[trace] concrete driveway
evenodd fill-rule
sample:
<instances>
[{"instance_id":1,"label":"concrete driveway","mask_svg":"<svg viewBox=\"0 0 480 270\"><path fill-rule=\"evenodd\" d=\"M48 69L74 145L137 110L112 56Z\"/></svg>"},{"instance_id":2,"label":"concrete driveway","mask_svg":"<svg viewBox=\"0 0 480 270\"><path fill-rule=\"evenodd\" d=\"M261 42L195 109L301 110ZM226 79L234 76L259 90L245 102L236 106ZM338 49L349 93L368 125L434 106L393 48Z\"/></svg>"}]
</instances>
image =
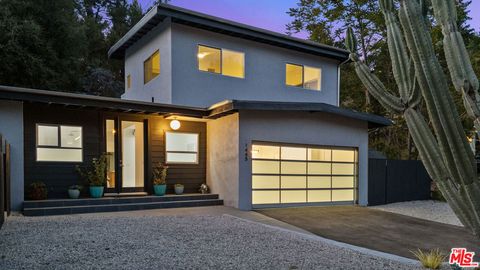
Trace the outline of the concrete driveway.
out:
<instances>
[{"instance_id":1,"label":"concrete driveway","mask_svg":"<svg viewBox=\"0 0 480 270\"><path fill-rule=\"evenodd\" d=\"M425 250L438 248L448 255L452 247L465 247L480 254L480 241L476 240L467 230L462 227L435 222L377 210L354 206L331 206L329 207L311 207L257 210L258 212L265 215L298 227L323 237L342 242L379 251L385 252L409 258L414 258L411 251L419 248ZM476 256L478 261L480 257Z\"/></svg>"}]
</instances>

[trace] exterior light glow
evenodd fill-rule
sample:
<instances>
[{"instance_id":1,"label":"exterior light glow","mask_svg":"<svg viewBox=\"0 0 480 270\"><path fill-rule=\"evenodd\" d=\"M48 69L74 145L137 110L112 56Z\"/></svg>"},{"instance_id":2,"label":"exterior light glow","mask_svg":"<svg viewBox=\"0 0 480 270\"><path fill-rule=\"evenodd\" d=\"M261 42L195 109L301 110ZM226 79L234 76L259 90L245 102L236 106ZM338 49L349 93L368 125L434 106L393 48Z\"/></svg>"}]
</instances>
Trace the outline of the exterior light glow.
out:
<instances>
[{"instance_id":1,"label":"exterior light glow","mask_svg":"<svg viewBox=\"0 0 480 270\"><path fill-rule=\"evenodd\" d=\"M179 121L175 119L170 122L170 127L174 130L178 130L181 126L181 125L180 121Z\"/></svg>"}]
</instances>

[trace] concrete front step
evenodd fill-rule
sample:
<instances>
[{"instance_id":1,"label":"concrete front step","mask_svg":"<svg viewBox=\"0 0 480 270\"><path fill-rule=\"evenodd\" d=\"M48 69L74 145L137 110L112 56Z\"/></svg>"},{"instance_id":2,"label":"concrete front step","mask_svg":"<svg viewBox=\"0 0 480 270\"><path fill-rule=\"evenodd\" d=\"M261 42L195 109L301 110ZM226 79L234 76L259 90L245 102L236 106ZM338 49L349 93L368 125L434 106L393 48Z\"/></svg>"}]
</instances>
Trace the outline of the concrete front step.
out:
<instances>
[{"instance_id":1,"label":"concrete front step","mask_svg":"<svg viewBox=\"0 0 480 270\"><path fill-rule=\"evenodd\" d=\"M167 201L145 202L115 203L111 204L95 205L64 206L54 207L44 207L24 208L24 215L28 216L62 215L88 213L109 212L144 210L167 208L192 207L206 206L223 205L223 200L217 199L201 199L199 200L175 200Z\"/></svg>"},{"instance_id":2,"label":"concrete front step","mask_svg":"<svg viewBox=\"0 0 480 270\"><path fill-rule=\"evenodd\" d=\"M113 196L98 198L91 198L69 199L56 199L46 200L28 201L24 201L23 205L24 209L31 208L39 208L56 207L71 206L104 205L120 204L139 203L167 202L174 201L206 200L218 199L219 198L218 194L192 194L172 195L167 195L163 196L119 197L111 197Z\"/></svg>"}]
</instances>

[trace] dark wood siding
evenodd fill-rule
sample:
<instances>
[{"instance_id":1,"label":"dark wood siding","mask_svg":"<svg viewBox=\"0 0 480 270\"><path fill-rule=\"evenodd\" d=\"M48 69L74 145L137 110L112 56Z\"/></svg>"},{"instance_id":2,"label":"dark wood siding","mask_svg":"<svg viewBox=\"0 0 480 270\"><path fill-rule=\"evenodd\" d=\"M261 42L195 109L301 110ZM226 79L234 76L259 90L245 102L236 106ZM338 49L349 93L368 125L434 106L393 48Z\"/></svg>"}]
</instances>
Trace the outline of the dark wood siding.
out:
<instances>
[{"instance_id":1,"label":"dark wood siding","mask_svg":"<svg viewBox=\"0 0 480 270\"><path fill-rule=\"evenodd\" d=\"M47 124L83 126L83 162L90 162L92 158L99 156L105 150L104 127L104 118L117 118L127 120L145 121L148 125L146 152L145 192L152 193L153 189L151 182L152 178L152 165L158 162L165 162L165 132L171 130L169 126L170 120L166 120L159 116L105 112L89 109L69 109L64 107L30 104L25 104L24 109L25 170L25 186L35 181L42 181L47 185L49 193L48 198L66 198L68 186L75 184L83 184L74 168L81 163L43 162L36 162L36 124L40 123ZM174 184L184 184L186 193L198 192L199 186L206 181L206 124L202 122L193 122L181 121L182 125L179 132L199 133L199 163L190 165L171 164L167 178L168 186L167 192L172 193Z\"/></svg>"},{"instance_id":2,"label":"dark wood siding","mask_svg":"<svg viewBox=\"0 0 480 270\"><path fill-rule=\"evenodd\" d=\"M67 196L67 189L70 185L79 184L83 184L80 180L75 168L82 163L58 162L36 162L36 124L40 123L44 124L67 125L82 126L83 138L83 161L88 162L93 158L98 156L101 152L100 147L101 136L99 128L100 118L100 114L98 111L85 109L81 111L62 107L30 104L25 104L24 109L24 140L25 158L24 162L25 166L25 183L26 187L31 183L37 181L42 181L47 185L49 198L62 198Z\"/></svg>"}]
</instances>

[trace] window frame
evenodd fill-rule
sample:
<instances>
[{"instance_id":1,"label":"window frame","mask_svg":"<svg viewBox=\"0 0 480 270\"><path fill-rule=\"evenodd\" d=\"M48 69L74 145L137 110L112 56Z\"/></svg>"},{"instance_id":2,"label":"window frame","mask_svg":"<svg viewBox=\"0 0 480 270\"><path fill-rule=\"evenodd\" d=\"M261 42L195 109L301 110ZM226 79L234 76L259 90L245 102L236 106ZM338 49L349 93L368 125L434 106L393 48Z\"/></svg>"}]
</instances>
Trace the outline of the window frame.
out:
<instances>
[{"instance_id":1,"label":"window frame","mask_svg":"<svg viewBox=\"0 0 480 270\"><path fill-rule=\"evenodd\" d=\"M36 123L35 130L35 161L42 163L83 163L84 159L84 135L83 126L68 125L54 124L50 124ZM54 161L38 160L38 155L37 150L40 149L54 149L77 150L81 150L81 161ZM61 127L69 127L80 128L81 132L81 139L82 137L81 147L61 147ZM39 126L56 127L57 129L57 136L58 140L56 146L50 145L43 145L39 144Z\"/></svg>"},{"instance_id":2,"label":"window frame","mask_svg":"<svg viewBox=\"0 0 480 270\"><path fill-rule=\"evenodd\" d=\"M126 80L127 78L127 90L130 90L131 88L131 74L128 74Z\"/></svg>"},{"instance_id":3,"label":"window frame","mask_svg":"<svg viewBox=\"0 0 480 270\"><path fill-rule=\"evenodd\" d=\"M160 54L159 49L156 49L150 56L143 61L143 69L144 85L146 85L150 82L154 80L160 75L161 71L161 58ZM151 78L147 82L146 73L147 75L145 66L147 62L151 60L154 56L154 55L158 53L159 59L159 73L155 76Z\"/></svg>"},{"instance_id":4,"label":"window frame","mask_svg":"<svg viewBox=\"0 0 480 270\"><path fill-rule=\"evenodd\" d=\"M313 91L317 91L321 92L322 90L322 68L318 67L311 66L307 65L298 64L290 62L285 62L285 70L284 75L285 73L285 78L284 82L287 87L299 88L301 89ZM302 69L302 84L301 88L300 86L291 85L287 84L287 76L286 69L287 65L291 65L301 67ZM305 83L305 67L311 68L314 69L318 69L320 72L320 76L319 89L314 89L306 88L304 87Z\"/></svg>"},{"instance_id":5,"label":"window frame","mask_svg":"<svg viewBox=\"0 0 480 270\"><path fill-rule=\"evenodd\" d=\"M168 130L169 131L165 131L164 138L165 136L165 163L175 165L175 164L182 165L198 165L200 161L200 133L190 132L180 132ZM167 133L174 134L185 134L196 135L197 137L197 150L196 152L192 151L168 151L167 148ZM167 160L168 156L168 153L187 154L196 154L196 161L194 162L170 162Z\"/></svg>"},{"instance_id":6,"label":"window frame","mask_svg":"<svg viewBox=\"0 0 480 270\"><path fill-rule=\"evenodd\" d=\"M231 78L241 79L245 79L246 77L246 64L245 57L246 53L244 52L239 51L231 49L217 47L208 45L203 45L205 44L198 43L196 47L197 47L195 56L197 63L197 69L198 71L210 74L214 74L223 76ZM243 54L243 77L239 77L223 74L223 65L224 67L223 60L223 50L225 50L236 53ZM200 60L198 56L198 52L200 47L204 47L212 49L219 50L220 52L220 70L217 74L217 72L213 72L202 70L200 68Z\"/></svg>"}]
</instances>

